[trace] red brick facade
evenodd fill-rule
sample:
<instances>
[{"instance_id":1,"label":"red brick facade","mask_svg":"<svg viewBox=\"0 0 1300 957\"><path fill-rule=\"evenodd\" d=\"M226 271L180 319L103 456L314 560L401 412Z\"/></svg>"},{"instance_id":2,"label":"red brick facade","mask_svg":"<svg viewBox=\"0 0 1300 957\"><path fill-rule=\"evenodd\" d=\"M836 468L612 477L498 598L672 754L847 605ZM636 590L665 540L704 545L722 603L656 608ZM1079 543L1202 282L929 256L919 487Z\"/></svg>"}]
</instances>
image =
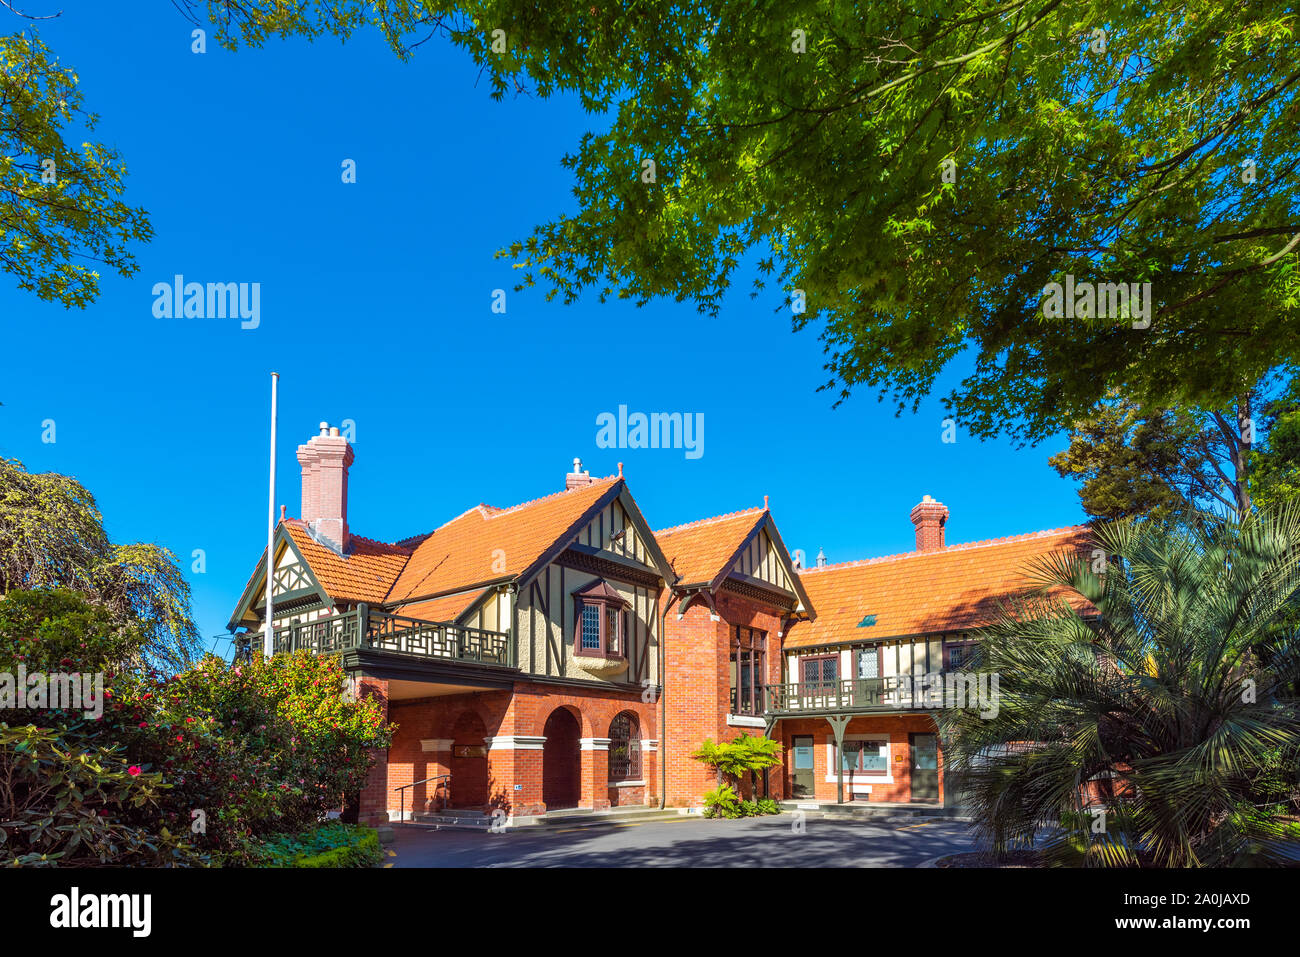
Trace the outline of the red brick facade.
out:
<instances>
[{"instance_id":1,"label":"red brick facade","mask_svg":"<svg viewBox=\"0 0 1300 957\"><path fill-rule=\"evenodd\" d=\"M511 690L493 690L389 702L388 718L398 726L391 746L363 796L363 810L376 820L405 813L441 810L444 803L453 808L501 809L512 816L540 814L557 807L603 808L658 802L654 706L637 694L521 681ZM637 784L608 782L608 744L611 723L620 712L635 714L642 772ZM449 796L430 784L415 784L402 794L397 788L450 772L453 778ZM386 778L386 793L381 796L376 786L380 777Z\"/></svg>"},{"instance_id":2,"label":"red brick facade","mask_svg":"<svg viewBox=\"0 0 1300 957\"><path fill-rule=\"evenodd\" d=\"M889 738L889 773L882 776L844 774L844 799L872 802L906 803L914 800L912 792L912 772L911 733L937 733L932 717L922 713L855 717L845 726L845 736L868 735L874 738ZM834 738L830 725L824 717L782 720L773 733L782 743L788 757L796 736L812 736L814 746L813 799L823 801L837 800L838 784L834 760ZM944 794L942 741L939 752L938 799L924 799L931 803L943 804ZM788 795L792 784L788 760L783 771ZM863 789L855 792L854 781Z\"/></svg>"},{"instance_id":3,"label":"red brick facade","mask_svg":"<svg viewBox=\"0 0 1300 957\"><path fill-rule=\"evenodd\" d=\"M667 804L674 806L701 806L704 793L717 786L716 775L708 767L689 757L705 739L728 742L743 732L761 736L764 727L748 722L728 723L731 706L730 659L735 626L753 628L766 633L765 684L781 682L780 619L774 610L723 591L717 598L713 610L701 598L691 602L678 621L679 605L669 609L665 630L666 674L670 677L665 692L667 734L661 746L667 768ZM769 772L771 796L781 798L780 782L782 777L779 767ZM748 797L748 782L742 784Z\"/></svg>"}]
</instances>

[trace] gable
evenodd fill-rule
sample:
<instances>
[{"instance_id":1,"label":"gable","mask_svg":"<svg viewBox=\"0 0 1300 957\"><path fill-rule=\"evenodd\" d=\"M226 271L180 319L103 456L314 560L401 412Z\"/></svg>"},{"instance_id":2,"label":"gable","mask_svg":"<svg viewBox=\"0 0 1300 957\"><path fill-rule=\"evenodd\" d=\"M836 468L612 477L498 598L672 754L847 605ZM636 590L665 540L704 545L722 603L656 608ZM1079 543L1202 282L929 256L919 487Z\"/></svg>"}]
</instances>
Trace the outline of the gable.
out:
<instances>
[{"instance_id":1,"label":"gable","mask_svg":"<svg viewBox=\"0 0 1300 957\"><path fill-rule=\"evenodd\" d=\"M760 528L758 534L752 536L742 548L739 558L734 562L729 573L732 577L764 583L795 595L796 590L792 577L787 571L781 556L774 545L766 528Z\"/></svg>"}]
</instances>

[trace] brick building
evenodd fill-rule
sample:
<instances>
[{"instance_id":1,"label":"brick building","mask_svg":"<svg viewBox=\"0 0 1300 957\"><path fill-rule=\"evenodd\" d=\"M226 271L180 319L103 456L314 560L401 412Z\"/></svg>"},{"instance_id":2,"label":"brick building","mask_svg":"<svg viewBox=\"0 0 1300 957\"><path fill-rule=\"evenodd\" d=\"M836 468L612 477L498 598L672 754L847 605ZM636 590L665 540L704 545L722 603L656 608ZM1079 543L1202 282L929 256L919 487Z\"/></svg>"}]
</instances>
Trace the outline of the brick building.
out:
<instances>
[{"instance_id":1,"label":"brick building","mask_svg":"<svg viewBox=\"0 0 1300 957\"><path fill-rule=\"evenodd\" d=\"M1083 530L1074 528L970 545L943 546L947 509L927 497L912 513L919 548L906 555L801 570L786 549L767 506L655 531L646 523L621 474L593 479L576 459L562 491L507 508L478 504L425 535L389 544L352 534L347 519L351 446L324 423L320 433L297 450L302 472L302 516L279 522L273 544L274 649L339 653L356 692L381 699L398 730L361 796L361 819L373 822L443 809L502 810L512 817L569 808L657 805L698 807L715 780L690 754L706 738L726 741L742 732L775 736L785 747L784 763L744 789L781 798L941 802L946 799L932 704L910 679L959 668L971 629L986 621L996 599L1018 589L1023 561L1054 549L1081 546ZM259 647L264 629L266 557L263 553L231 619L231 631Z\"/></svg>"}]
</instances>

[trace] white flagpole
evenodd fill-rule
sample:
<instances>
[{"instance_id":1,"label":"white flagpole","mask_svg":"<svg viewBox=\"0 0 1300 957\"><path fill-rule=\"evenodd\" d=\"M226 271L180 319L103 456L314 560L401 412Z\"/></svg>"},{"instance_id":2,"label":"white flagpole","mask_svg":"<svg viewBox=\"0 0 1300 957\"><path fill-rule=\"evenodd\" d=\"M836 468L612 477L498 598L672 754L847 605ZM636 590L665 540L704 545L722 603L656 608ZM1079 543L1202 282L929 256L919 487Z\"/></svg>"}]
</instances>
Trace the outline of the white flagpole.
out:
<instances>
[{"instance_id":1,"label":"white flagpole","mask_svg":"<svg viewBox=\"0 0 1300 957\"><path fill-rule=\"evenodd\" d=\"M271 420L269 492L266 573L265 579L266 585L265 605L266 609L264 636L264 653L269 659L273 654L273 609L272 586L274 575L274 538L276 526L275 513L276 473L277 396L278 373L272 372L271 377Z\"/></svg>"}]
</instances>

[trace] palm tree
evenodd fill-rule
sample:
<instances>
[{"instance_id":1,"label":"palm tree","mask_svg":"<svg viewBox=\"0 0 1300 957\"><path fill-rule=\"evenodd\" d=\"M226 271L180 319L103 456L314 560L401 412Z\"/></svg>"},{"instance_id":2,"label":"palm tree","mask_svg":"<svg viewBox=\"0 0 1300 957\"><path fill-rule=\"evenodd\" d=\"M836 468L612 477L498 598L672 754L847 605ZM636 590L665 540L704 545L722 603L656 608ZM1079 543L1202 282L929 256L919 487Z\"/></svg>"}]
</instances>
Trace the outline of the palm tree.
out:
<instances>
[{"instance_id":1,"label":"palm tree","mask_svg":"<svg viewBox=\"0 0 1300 957\"><path fill-rule=\"evenodd\" d=\"M952 709L939 715L950 779L973 809L977 830L998 853L1037 845L1051 862L1109 866L1215 866L1252 861L1275 862L1294 854L1297 827L1280 815L1287 809L1275 786L1278 767L1294 769L1300 759L1300 712L1293 694L1300 667L1295 627L1279 627L1300 585L1300 510L1289 508L1236 520L1203 515L1178 525L1128 521L1095 530L1096 551L1059 553L1035 561L1026 571L1035 591L1003 607L995 623L982 631L974 667L999 675L999 705L993 717Z\"/></svg>"}]
</instances>

